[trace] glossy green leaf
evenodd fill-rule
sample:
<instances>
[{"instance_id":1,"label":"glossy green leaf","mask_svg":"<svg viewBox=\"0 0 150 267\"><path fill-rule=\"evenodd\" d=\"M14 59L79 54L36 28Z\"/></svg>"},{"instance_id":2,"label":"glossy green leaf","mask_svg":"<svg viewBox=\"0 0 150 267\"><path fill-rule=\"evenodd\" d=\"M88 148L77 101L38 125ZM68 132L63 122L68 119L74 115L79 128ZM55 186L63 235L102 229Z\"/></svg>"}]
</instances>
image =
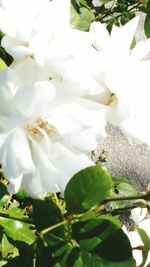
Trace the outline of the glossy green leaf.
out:
<instances>
[{"instance_id":1,"label":"glossy green leaf","mask_svg":"<svg viewBox=\"0 0 150 267\"><path fill-rule=\"evenodd\" d=\"M4 230L5 233L8 238L12 238L14 240L18 240L23 241L29 244L31 244L35 241L36 237L32 230L30 230L30 225L27 224L20 221L8 219L1 219L1 226Z\"/></svg>"},{"instance_id":2,"label":"glossy green leaf","mask_svg":"<svg viewBox=\"0 0 150 267\"><path fill-rule=\"evenodd\" d=\"M118 262L113 262L109 261L101 260L102 267L136 267L136 263L134 259L132 258L128 259L130 260Z\"/></svg>"},{"instance_id":3,"label":"glossy green leaf","mask_svg":"<svg viewBox=\"0 0 150 267\"><path fill-rule=\"evenodd\" d=\"M11 239L9 239L9 240L14 247L16 251L9 257L7 257L8 261L9 262L5 265L8 266L19 266L20 263L21 265L21 266L25 267L26 265L31 267L32 265L33 267L33 263L34 251L33 247L24 242L20 241L15 241ZM17 250L17 254L16 252ZM21 263L22 261L22 265Z\"/></svg>"},{"instance_id":4,"label":"glossy green leaf","mask_svg":"<svg viewBox=\"0 0 150 267\"><path fill-rule=\"evenodd\" d=\"M86 211L95 205L100 203L107 197L108 197L110 190L112 186L112 181L110 176L106 169L100 166L96 165L96 166L89 167L81 171L74 175L67 185L65 191L64 195L66 202L68 212L73 213L81 213Z\"/></svg>"},{"instance_id":5,"label":"glossy green leaf","mask_svg":"<svg viewBox=\"0 0 150 267\"><path fill-rule=\"evenodd\" d=\"M44 242L40 237L37 241L37 245L36 258L36 267L43 267L41 266L45 267L54 266L56 262L55 262L50 248L45 246Z\"/></svg>"},{"instance_id":6,"label":"glossy green leaf","mask_svg":"<svg viewBox=\"0 0 150 267\"><path fill-rule=\"evenodd\" d=\"M83 263L83 267L136 267L136 264L134 259L132 259L132 258L126 261L120 262L112 262L103 260L103 259L96 255L82 250L81 254L82 256Z\"/></svg>"},{"instance_id":7,"label":"glossy green leaf","mask_svg":"<svg viewBox=\"0 0 150 267\"><path fill-rule=\"evenodd\" d=\"M73 237L83 249L102 258L103 260L108 261L117 262L121 262L129 260L132 256L132 251L130 243L127 237L119 225L117 220L117 224L115 218L114 222L110 216L110 221L108 216L104 218L101 218L93 219L83 222L78 222L72 225L72 231Z\"/></svg>"},{"instance_id":8,"label":"glossy green leaf","mask_svg":"<svg viewBox=\"0 0 150 267\"><path fill-rule=\"evenodd\" d=\"M9 214L7 215L14 217L12 218L24 219L28 217L25 215L26 210L25 209L21 209L18 202L12 202L9 206L9 208L4 210L3 209L3 214Z\"/></svg>"},{"instance_id":9,"label":"glossy green leaf","mask_svg":"<svg viewBox=\"0 0 150 267\"><path fill-rule=\"evenodd\" d=\"M66 266L78 267L82 267L83 265L82 258L81 260L80 253L80 249L76 247L74 247L71 251L66 261Z\"/></svg>"},{"instance_id":10,"label":"glossy green leaf","mask_svg":"<svg viewBox=\"0 0 150 267\"><path fill-rule=\"evenodd\" d=\"M81 254L83 263L83 267L102 267L101 262L101 258L96 255L93 254L84 250L81 250Z\"/></svg>"},{"instance_id":11,"label":"glossy green leaf","mask_svg":"<svg viewBox=\"0 0 150 267\"><path fill-rule=\"evenodd\" d=\"M36 199L33 202L33 218L37 231L40 232L45 229L51 226L63 221L63 218L60 210L56 204L50 199L48 199L48 198L44 200ZM64 228L63 226L58 228L57 229L52 231L52 233L57 233L61 235L62 237L64 234Z\"/></svg>"},{"instance_id":12,"label":"glossy green leaf","mask_svg":"<svg viewBox=\"0 0 150 267\"><path fill-rule=\"evenodd\" d=\"M49 243L47 247L47 245L43 239L41 238L40 237L37 241L36 263L36 267L40 267L45 266L43 267L55 266L61 266L66 267L66 261L70 253L72 248L71 247L66 241L64 242L65 241L61 242L58 238L56 242L56 238L52 247ZM57 242L58 240L58 243L54 243ZM53 237L52 238L53 240ZM58 264L59 262L59 265Z\"/></svg>"}]
</instances>

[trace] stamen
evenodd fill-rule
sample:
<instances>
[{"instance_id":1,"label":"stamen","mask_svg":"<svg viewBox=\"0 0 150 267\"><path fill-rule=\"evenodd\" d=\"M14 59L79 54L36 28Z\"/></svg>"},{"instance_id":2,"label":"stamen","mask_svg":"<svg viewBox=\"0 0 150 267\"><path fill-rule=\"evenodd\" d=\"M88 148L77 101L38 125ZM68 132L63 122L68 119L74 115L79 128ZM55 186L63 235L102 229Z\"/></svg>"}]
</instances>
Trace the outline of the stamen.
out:
<instances>
[{"instance_id":1,"label":"stamen","mask_svg":"<svg viewBox=\"0 0 150 267\"><path fill-rule=\"evenodd\" d=\"M28 124L25 128L26 132L33 138L37 141L41 141L44 136L44 132L51 140L51 141L55 142L62 141L62 140L61 136L59 132L55 126L50 124L46 121L41 118L38 118L35 122Z\"/></svg>"}]
</instances>

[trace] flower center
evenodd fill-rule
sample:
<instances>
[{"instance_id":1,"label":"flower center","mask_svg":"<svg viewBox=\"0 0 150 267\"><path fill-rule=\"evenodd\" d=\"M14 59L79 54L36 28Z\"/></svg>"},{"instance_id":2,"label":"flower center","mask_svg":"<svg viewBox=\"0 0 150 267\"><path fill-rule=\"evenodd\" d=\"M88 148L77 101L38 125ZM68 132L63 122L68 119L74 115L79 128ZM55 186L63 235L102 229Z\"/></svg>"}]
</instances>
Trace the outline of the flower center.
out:
<instances>
[{"instance_id":1,"label":"flower center","mask_svg":"<svg viewBox=\"0 0 150 267\"><path fill-rule=\"evenodd\" d=\"M28 135L35 139L37 141L41 141L44 136L47 135L53 142L57 142L62 140L62 138L59 132L55 126L50 124L45 120L41 118L38 118L35 122L27 124L25 128L26 131Z\"/></svg>"},{"instance_id":2,"label":"flower center","mask_svg":"<svg viewBox=\"0 0 150 267\"><path fill-rule=\"evenodd\" d=\"M113 106L114 102L115 104L117 100L117 98L116 94L112 93L110 96L110 97L107 102L106 105L109 106Z\"/></svg>"}]
</instances>

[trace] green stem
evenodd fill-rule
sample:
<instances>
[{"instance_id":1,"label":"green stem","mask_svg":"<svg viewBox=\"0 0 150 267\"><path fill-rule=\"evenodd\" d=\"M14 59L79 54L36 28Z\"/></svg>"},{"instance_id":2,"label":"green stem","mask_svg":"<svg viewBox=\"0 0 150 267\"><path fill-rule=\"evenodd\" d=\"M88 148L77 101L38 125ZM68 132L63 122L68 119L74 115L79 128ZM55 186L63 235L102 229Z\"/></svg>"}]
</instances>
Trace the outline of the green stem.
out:
<instances>
[{"instance_id":1,"label":"green stem","mask_svg":"<svg viewBox=\"0 0 150 267\"><path fill-rule=\"evenodd\" d=\"M145 194L136 196L130 196L116 197L109 198L104 200L101 204L104 204L115 201L130 200L135 200L140 199L149 200L150 198L150 193Z\"/></svg>"},{"instance_id":2,"label":"green stem","mask_svg":"<svg viewBox=\"0 0 150 267\"><path fill-rule=\"evenodd\" d=\"M83 216L83 214L75 214L77 215L72 215L67 217L64 221L58 223L47 228L40 232L42 233L39 234L43 235L49 232L50 231L51 231L61 226L67 224L65 225L70 225L74 223L75 223L75 221L79 219L79 218Z\"/></svg>"},{"instance_id":3,"label":"green stem","mask_svg":"<svg viewBox=\"0 0 150 267\"><path fill-rule=\"evenodd\" d=\"M65 220L61 222L51 226L47 228L40 232L42 233L39 234L43 235L49 232L50 231L51 231L63 225L67 224L67 220Z\"/></svg>"},{"instance_id":4,"label":"green stem","mask_svg":"<svg viewBox=\"0 0 150 267\"><path fill-rule=\"evenodd\" d=\"M72 215L71 218L67 218L63 221L51 226L47 228L42 231L41 232L40 234L41 236L55 229L64 225L67 225L69 220L71 224L72 224L81 217L84 215L82 214L75 214L77 215ZM146 194L137 196L119 197L115 198L109 198L103 201L103 203L101 203L101 205L110 202L114 201L127 200L142 199L146 200L150 199L150 193ZM119 213L124 210L132 209L138 206L131 206L129 207L128 207L117 209L110 211L106 211L106 213L109 213L114 214L119 212ZM94 209L95 211L95 208Z\"/></svg>"},{"instance_id":5,"label":"green stem","mask_svg":"<svg viewBox=\"0 0 150 267\"><path fill-rule=\"evenodd\" d=\"M99 17L99 21L100 21L104 18L111 14L112 14L112 10L115 4L116 0L113 0L111 5L108 10L107 10L105 14L103 14ZM114 13L114 12L113 11L113 13Z\"/></svg>"},{"instance_id":6,"label":"green stem","mask_svg":"<svg viewBox=\"0 0 150 267\"><path fill-rule=\"evenodd\" d=\"M103 213L103 211L99 213L100 215L107 214L116 215L122 213L124 211L130 210L135 208L138 207L134 205L132 206L121 208L110 210L105 210Z\"/></svg>"},{"instance_id":7,"label":"green stem","mask_svg":"<svg viewBox=\"0 0 150 267\"><path fill-rule=\"evenodd\" d=\"M105 20L103 20L109 16L113 16L114 18L118 18L123 14L118 14L117 16L117 13L115 17L114 11L109 12L108 13L109 9L105 14L101 16L98 20L99 21L103 23L105 23L109 22L110 18ZM134 11L136 11L139 6L140 8L141 3L139 2L137 2L137 3L128 9L127 12Z\"/></svg>"},{"instance_id":8,"label":"green stem","mask_svg":"<svg viewBox=\"0 0 150 267\"><path fill-rule=\"evenodd\" d=\"M31 219L27 218L18 218L14 216L10 216L9 214L1 213L0 212L0 217L9 219L14 220L20 221L23 222L30 224L33 224L33 221Z\"/></svg>"}]
</instances>

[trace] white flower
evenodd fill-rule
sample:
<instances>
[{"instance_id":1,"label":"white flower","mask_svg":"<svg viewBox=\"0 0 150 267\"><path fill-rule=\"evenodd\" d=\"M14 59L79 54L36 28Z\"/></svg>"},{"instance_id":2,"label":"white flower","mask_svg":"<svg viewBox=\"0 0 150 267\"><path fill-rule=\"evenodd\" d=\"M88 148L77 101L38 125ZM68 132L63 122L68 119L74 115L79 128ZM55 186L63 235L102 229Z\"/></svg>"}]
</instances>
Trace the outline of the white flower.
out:
<instances>
[{"instance_id":1,"label":"white flower","mask_svg":"<svg viewBox=\"0 0 150 267\"><path fill-rule=\"evenodd\" d=\"M15 60L20 60L27 56L33 56L37 62L42 65L49 64L50 66L58 62L72 60L75 54L82 50L83 44L84 42L84 49L91 40L88 33L78 31L70 28L70 0L51 0L53 1L45 0L21 0L23 1L15 0L5 0L1 2L0 13L0 30L5 33L5 35L2 40L2 45L9 54L12 55Z\"/></svg>"},{"instance_id":2,"label":"white flower","mask_svg":"<svg viewBox=\"0 0 150 267\"><path fill-rule=\"evenodd\" d=\"M90 74L88 65L85 59L91 49L92 37L89 33L72 29L70 25L70 0L37 0L39 1L33 0L5 0L7 1L2 1L0 9L0 28L5 34L2 40L2 45L9 54L17 61L30 56L35 60L37 64L48 70L49 78L56 79L58 84L58 79L63 81L63 86L65 83L66 88L71 88L78 91L80 95L96 94L101 90L100 86Z\"/></svg>"},{"instance_id":3,"label":"white flower","mask_svg":"<svg viewBox=\"0 0 150 267\"><path fill-rule=\"evenodd\" d=\"M133 255L136 261L137 266L139 266L142 262L142 251L137 247L143 247L144 245L140 236L138 232L138 228L142 229L146 232L150 239L150 216L148 213L147 208L136 208L131 211L131 219L134 221L135 225L135 229L133 230L128 231L124 225L123 228L123 229L127 235L131 243L132 248L134 248L133 251ZM150 251L148 254L148 257L145 264L143 265L146 267L150 260Z\"/></svg>"},{"instance_id":4,"label":"white flower","mask_svg":"<svg viewBox=\"0 0 150 267\"><path fill-rule=\"evenodd\" d=\"M40 42L40 44L45 43L45 41L50 32L51 36L56 32L63 30L67 28L69 24L69 0L62 1L56 0L51 1L47 0L21 0L23 1L15 0L5 0L1 1L0 10L0 30L7 35L3 38L2 43L5 48L15 59L19 59L29 55L34 55L35 38L37 41L37 35ZM33 47L31 46L33 42Z\"/></svg>"},{"instance_id":5,"label":"white flower","mask_svg":"<svg viewBox=\"0 0 150 267\"><path fill-rule=\"evenodd\" d=\"M149 120L149 98L150 94L149 77L148 71L150 66L150 60L143 60L144 56L150 51L150 40L148 40L137 43L135 47L131 50L131 45L138 22L138 18L136 17L124 26L119 28L114 26L110 35L103 24L95 22L91 25L91 32L95 38L94 45L96 49L91 58L93 57L93 63L92 68L93 76L100 84L104 88L103 92L94 97L95 100L110 106L111 108L107 116L107 121L119 127L128 138L133 138L137 142L150 144L150 134L148 122Z\"/></svg>"},{"instance_id":6,"label":"white flower","mask_svg":"<svg viewBox=\"0 0 150 267\"><path fill-rule=\"evenodd\" d=\"M96 148L99 140L102 141L105 137L105 128L106 122L105 117L107 109L85 98L81 97L79 93L71 95L71 90L68 96L66 87L62 85L60 91L60 80L57 84L54 80L48 81L48 72L36 64L31 58L27 58L19 63L14 63L11 67L0 73L1 90L0 107L0 161L4 169L4 173L8 179L10 192L13 193L17 191L21 185L26 192L32 196L43 195L46 191L53 192L63 191L69 179L77 172L86 167L94 164L86 153ZM29 75L27 80L27 74Z\"/></svg>"}]
</instances>

